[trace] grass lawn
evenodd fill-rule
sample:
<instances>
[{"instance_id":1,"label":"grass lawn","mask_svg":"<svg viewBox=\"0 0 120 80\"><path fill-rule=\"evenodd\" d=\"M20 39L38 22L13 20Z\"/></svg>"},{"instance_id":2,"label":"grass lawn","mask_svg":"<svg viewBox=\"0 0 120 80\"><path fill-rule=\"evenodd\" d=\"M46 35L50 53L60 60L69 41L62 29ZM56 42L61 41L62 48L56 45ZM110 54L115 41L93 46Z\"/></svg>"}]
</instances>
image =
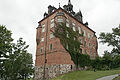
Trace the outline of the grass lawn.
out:
<instances>
[{"instance_id":1,"label":"grass lawn","mask_svg":"<svg viewBox=\"0 0 120 80\"><path fill-rule=\"evenodd\" d=\"M96 79L101 77L110 75L115 74L119 74L120 72L120 70L109 70L107 71L95 71L97 72L91 71L79 71L71 72L67 74L62 75L54 79L51 80L96 80Z\"/></svg>"}]
</instances>

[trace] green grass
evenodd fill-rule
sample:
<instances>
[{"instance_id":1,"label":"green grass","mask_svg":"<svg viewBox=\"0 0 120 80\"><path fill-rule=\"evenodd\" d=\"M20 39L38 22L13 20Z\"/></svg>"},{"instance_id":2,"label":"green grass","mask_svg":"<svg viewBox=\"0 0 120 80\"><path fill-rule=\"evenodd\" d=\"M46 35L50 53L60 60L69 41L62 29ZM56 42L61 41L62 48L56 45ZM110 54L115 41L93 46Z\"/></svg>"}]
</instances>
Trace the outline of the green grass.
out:
<instances>
[{"instance_id":1,"label":"green grass","mask_svg":"<svg viewBox=\"0 0 120 80\"><path fill-rule=\"evenodd\" d=\"M120 70L110 70L106 71L95 71L97 72L91 71L79 71L71 72L67 74L62 75L54 79L51 80L96 80L97 78L101 78L101 77L110 75L115 74L119 74L120 72Z\"/></svg>"},{"instance_id":2,"label":"green grass","mask_svg":"<svg viewBox=\"0 0 120 80\"><path fill-rule=\"evenodd\" d=\"M120 80L120 76L117 77L112 80Z\"/></svg>"}]
</instances>

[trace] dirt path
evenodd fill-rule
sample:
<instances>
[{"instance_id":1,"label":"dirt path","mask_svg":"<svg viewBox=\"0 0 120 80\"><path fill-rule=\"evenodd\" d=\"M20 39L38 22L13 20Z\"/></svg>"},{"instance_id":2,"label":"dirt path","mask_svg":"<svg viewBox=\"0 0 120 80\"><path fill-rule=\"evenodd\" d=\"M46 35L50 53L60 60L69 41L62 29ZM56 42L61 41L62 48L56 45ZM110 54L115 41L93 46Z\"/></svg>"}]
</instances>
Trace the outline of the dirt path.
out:
<instances>
[{"instance_id":1,"label":"dirt path","mask_svg":"<svg viewBox=\"0 0 120 80\"><path fill-rule=\"evenodd\" d=\"M106 76L95 80L111 80L119 75L117 74L108 76Z\"/></svg>"}]
</instances>

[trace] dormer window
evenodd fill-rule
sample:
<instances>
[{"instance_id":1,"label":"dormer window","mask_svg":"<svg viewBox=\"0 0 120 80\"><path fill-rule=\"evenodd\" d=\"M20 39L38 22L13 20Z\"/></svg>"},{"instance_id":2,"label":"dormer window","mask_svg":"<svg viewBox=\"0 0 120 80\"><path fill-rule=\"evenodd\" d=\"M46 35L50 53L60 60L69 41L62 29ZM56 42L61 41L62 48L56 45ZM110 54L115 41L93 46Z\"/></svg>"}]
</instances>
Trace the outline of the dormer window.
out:
<instances>
[{"instance_id":1,"label":"dormer window","mask_svg":"<svg viewBox=\"0 0 120 80\"><path fill-rule=\"evenodd\" d=\"M63 22L63 19L62 18L58 18L57 21L59 22Z\"/></svg>"}]
</instances>

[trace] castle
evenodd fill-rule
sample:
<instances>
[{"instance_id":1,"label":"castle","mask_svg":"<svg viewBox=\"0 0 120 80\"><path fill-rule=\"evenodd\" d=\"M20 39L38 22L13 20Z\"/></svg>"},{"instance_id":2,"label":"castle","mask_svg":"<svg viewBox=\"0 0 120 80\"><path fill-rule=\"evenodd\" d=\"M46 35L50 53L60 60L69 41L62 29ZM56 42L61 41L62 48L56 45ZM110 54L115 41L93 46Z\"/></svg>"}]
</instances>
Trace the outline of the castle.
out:
<instances>
[{"instance_id":1,"label":"castle","mask_svg":"<svg viewBox=\"0 0 120 80\"><path fill-rule=\"evenodd\" d=\"M70 71L73 71L75 66L69 54L64 48L61 44L59 39L55 37L51 31L54 27L55 26L55 22L66 22L66 26L68 27L72 27L74 31L78 30L80 34L81 33L84 33L82 37L80 37L80 40L83 45L81 48L81 52L84 54L86 54L90 55L91 58L98 56L97 49L98 47L97 38L94 31L88 26L88 22L84 23L83 22L83 17L81 11L77 12L77 13L73 11L73 5L72 5L70 0L68 1L68 5L64 5L62 9L59 5L59 7L58 9L53 6L49 5L48 8L48 13L45 12L44 14L44 18L40 21L38 22L39 24L37 28L36 43L37 43L36 50L35 70L35 80L42 80L43 78L44 77L48 79L48 78L52 78L64 73L66 73Z\"/></svg>"}]
</instances>

